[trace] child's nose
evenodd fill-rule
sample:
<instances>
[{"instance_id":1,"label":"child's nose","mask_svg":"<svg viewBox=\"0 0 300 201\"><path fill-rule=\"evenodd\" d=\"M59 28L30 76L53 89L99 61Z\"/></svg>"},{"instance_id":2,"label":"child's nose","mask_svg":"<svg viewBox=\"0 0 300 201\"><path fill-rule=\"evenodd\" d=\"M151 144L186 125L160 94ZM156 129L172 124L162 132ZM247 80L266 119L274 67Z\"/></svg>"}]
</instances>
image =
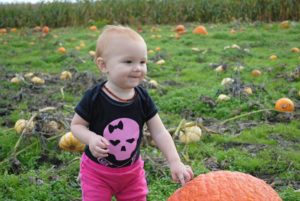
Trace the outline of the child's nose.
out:
<instances>
[{"instance_id":1,"label":"child's nose","mask_svg":"<svg viewBox=\"0 0 300 201\"><path fill-rule=\"evenodd\" d=\"M134 67L134 71L140 71L142 69L142 65L138 63L139 64L135 64Z\"/></svg>"}]
</instances>

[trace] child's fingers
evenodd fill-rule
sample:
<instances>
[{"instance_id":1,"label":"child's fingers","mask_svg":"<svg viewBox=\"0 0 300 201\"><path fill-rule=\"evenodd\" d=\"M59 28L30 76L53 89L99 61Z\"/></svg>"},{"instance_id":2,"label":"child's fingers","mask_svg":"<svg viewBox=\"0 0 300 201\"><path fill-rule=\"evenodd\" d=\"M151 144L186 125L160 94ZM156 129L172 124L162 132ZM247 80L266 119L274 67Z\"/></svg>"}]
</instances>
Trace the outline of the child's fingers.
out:
<instances>
[{"instance_id":1,"label":"child's fingers","mask_svg":"<svg viewBox=\"0 0 300 201\"><path fill-rule=\"evenodd\" d=\"M109 152L110 151L106 148L96 147L98 153L101 154L108 154Z\"/></svg>"},{"instance_id":2,"label":"child's fingers","mask_svg":"<svg viewBox=\"0 0 300 201\"><path fill-rule=\"evenodd\" d=\"M186 182L185 181L184 175L180 175L179 174L178 179L182 186L185 185Z\"/></svg>"},{"instance_id":3,"label":"child's fingers","mask_svg":"<svg viewBox=\"0 0 300 201\"><path fill-rule=\"evenodd\" d=\"M108 140L106 138L102 137L101 140L101 141L105 146L109 146L110 144Z\"/></svg>"},{"instance_id":4,"label":"child's fingers","mask_svg":"<svg viewBox=\"0 0 300 201\"><path fill-rule=\"evenodd\" d=\"M179 182L179 181L176 175L172 173L172 180L177 183Z\"/></svg>"},{"instance_id":5,"label":"child's fingers","mask_svg":"<svg viewBox=\"0 0 300 201\"><path fill-rule=\"evenodd\" d=\"M184 171L184 176L185 182L187 182L191 180L192 179L192 175L187 171L185 173Z\"/></svg>"},{"instance_id":6,"label":"child's fingers","mask_svg":"<svg viewBox=\"0 0 300 201\"><path fill-rule=\"evenodd\" d=\"M109 152L109 150L107 149L103 149L99 147L95 146L97 147L94 147L93 151L93 155L96 157L107 157Z\"/></svg>"},{"instance_id":7,"label":"child's fingers","mask_svg":"<svg viewBox=\"0 0 300 201\"><path fill-rule=\"evenodd\" d=\"M186 164L186 169L190 177L190 181L194 176L194 175L191 167L187 165Z\"/></svg>"},{"instance_id":8,"label":"child's fingers","mask_svg":"<svg viewBox=\"0 0 300 201\"><path fill-rule=\"evenodd\" d=\"M108 154L99 154L97 158L104 158L108 156Z\"/></svg>"}]
</instances>

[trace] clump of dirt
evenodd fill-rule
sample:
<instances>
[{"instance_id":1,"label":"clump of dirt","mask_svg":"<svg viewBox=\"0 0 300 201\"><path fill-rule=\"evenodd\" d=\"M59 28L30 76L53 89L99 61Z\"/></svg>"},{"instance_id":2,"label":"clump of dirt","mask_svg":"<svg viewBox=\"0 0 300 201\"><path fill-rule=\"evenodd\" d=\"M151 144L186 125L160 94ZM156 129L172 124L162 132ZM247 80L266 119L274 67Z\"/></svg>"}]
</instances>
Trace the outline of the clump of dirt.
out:
<instances>
[{"instance_id":1,"label":"clump of dirt","mask_svg":"<svg viewBox=\"0 0 300 201\"><path fill-rule=\"evenodd\" d=\"M210 158L205 158L203 161L205 167L210 170L213 171L221 170L222 169L222 165L220 164L219 163L215 157L208 157Z\"/></svg>"},{"instance_id":2,"label":"clump of dirt","mask_svg":"<svg viewBox=\"0 0 300 201\"><path fill-rule=\"evenodd\" d=\"M154 55L149 57L148 60L154 63L156 63L158 61L164 59L162 60L166 60L169 56L166 52L159 52Z\"/></svg>"},{"instance_id":3,"label":"clump of dirt","mask_svg":"<svg viewBox=\"0 0 300 201\"><path fill-rule=\"evenodd\" d=\"M201 102L207 105L211 108L212 108L216 107L217 103L214 99L208 96L202 96L199 98Z\"/></svg>"},{"instance_id":4,"label":"clump of dirt","mask_svg":"<svg viewBox=\"0 0 300 201\"><path fill-rule=\"evenodd\" d=\"M39 158L38 158L36 162L37 162L37 165L41 165L47 163L49 163L55 165L56 167L60 166L63 162L63 161L54 156L50 156L49 153L45 152L46 153L42 153Z\"/></svg>"},{"instance_id":5,"label":"clump of dirt","mask_svg":"<svg viewBox=\"0 0 300 201\"><path fill-rule=\"evenodd\" d=\"M16 106L8 102L0 102L0 117L1 117L5 116L3 117L10 115L12 111L13 112L16 108ZM0 99L4 100L3 99L5 98L0 95Z\"/></svg>"},{"instance_id":6,"label":"clump of dirt","mask_svg":"<svg viewBox=\"0 0 300 201\"><path fill-rule=\"evenodd\" d=\"M9 161L10 167L8 168L8 172L11 174L17 174L21 173L22 169L21 167L21 163L17 158L13 158Z\"/></svg>"}]
</instances>

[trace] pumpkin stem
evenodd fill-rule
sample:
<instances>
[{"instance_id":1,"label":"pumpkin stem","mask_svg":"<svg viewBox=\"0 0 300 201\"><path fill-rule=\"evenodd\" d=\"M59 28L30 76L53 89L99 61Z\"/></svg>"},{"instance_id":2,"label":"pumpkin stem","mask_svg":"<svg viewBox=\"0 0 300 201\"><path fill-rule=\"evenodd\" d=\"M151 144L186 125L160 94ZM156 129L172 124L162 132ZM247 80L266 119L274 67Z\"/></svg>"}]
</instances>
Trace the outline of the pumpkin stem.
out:
<instances>
[{"instance_id":1,"label":"pumpkin stem","mask_svg":"<svg viewBox=\"0 0 300 201\"><path fill-rule=\"evenodd\" d=\"M184 146L182 155L184 159L188 162L190 161L190 159L188 151L188 146L186 143L185 146Z\"/></svg>"},{"instance_id":2,"label":"pumpkin stem","mask_svg":"<svg viewBox=\"0 0 300 201\"><path fill-rule=\"evenodd\" d=\"M221 125L223 125L228 122L233 120L247 116L258 113L266 111L278 111L274 109L262 109L260 110L254 111L239 115L233 117L225 120L221 122Z\"/></svg>"},{"instance_id":3,"label":"pumpkin stem","mask_svg":"<svg viewBox=\"0 0 300 201\"><path fill-rule=\"evenodd\" d=\"M176 129L174 133L173 138L174 139L178 136L181 129L183 125L186 121L185 119L182 119Z\"/></svg>"}]
</instances>

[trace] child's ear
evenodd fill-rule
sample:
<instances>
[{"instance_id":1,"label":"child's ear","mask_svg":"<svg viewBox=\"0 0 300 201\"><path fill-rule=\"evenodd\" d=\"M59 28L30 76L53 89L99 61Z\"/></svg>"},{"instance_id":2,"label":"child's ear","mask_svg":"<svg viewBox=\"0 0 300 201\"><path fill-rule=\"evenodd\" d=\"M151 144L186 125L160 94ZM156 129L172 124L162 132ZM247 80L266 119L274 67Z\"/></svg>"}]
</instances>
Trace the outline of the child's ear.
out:
<instances>
[{"instance_id":1,"label":"child's ear","mask_svg":"<svg viewBox=\"0 0 300 201\"><path fill-rule=\"evenodd\" d=\"M98 67L101 72L106 73L107 71L106 65L104 59L102 57L98 57L96 60L96 63Z\"/></svg>"}]
</instances>

